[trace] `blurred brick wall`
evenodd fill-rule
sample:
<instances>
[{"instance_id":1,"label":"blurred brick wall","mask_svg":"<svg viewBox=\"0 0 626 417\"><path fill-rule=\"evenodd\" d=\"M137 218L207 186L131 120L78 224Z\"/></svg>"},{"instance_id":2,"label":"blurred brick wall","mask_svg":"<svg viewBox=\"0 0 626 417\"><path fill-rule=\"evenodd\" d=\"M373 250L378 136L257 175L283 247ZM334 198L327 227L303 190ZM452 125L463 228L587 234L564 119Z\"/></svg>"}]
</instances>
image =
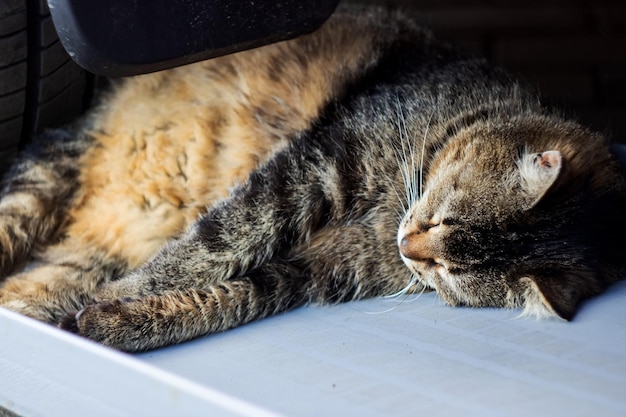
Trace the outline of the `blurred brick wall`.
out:
<instances>
[{"instance_id":1,"label":"blurred brick wall","mask_svg":"<svg viewBox=\"0 0 626 417\"><path fill-rule=\"evenodd\" d=\"M556 105L586 124L609 134L614 142L626 143L626 0L397 0L353 0L360 3L397 4L411 9L419 19L439 33L463 47L486 57L492 62L503 66L538 85L549 103Z\"/></svg>"}]
</instances>

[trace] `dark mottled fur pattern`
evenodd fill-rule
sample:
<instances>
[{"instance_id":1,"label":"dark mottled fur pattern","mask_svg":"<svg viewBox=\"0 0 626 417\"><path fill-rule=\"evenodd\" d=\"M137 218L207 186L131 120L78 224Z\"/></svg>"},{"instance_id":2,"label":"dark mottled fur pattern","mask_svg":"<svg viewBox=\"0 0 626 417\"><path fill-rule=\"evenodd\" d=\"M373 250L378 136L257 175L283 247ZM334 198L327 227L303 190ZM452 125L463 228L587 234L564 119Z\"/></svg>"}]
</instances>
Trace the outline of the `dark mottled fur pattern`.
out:
<instances>
[{"instance_id":1,"label":"dark mottled fur pattern","mask_svg":"<svg viewBox=\"0 0 626 417\"><path fill-rule=\"evenodd\" d=\"M626 195L623 178L602 137L545 110L533 91L482 60L466 58L399 13L376 9L342 9L320 31L294 40L125 82L76 127L48 133L19 161L8 176L0 205L0 262L4 276L34 256L36 266L8 277L0 291L0 304L119 349L134 351L156 348L227 329L309 303L333 303L406 291L435 290L449 305L523 307L526 314L572 318L580 301L597 294L625 274Z\"/></svg>"}]
</instances>

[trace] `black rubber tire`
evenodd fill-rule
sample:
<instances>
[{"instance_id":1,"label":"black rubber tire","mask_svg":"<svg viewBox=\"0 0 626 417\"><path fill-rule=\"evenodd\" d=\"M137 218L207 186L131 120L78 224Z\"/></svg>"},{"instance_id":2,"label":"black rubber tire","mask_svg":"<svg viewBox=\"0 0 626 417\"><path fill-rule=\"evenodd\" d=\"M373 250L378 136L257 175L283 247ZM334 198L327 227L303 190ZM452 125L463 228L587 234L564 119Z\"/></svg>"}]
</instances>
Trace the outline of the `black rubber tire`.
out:
<instances>
[{"instance_id":1,"label":"black rubber tire","mask_svg":"<svg viewBox=\"0 0 626 417\"><path fill-rule=\"evenodd\" d=\"M5 172L21 147L28 143L33 134L47 127L66 122L80 114L88 104L93 88L93 76L87 73L71 60L61 45L53 25L46 0L0 0L0 176Z\"/></svg>"}]
</instances>

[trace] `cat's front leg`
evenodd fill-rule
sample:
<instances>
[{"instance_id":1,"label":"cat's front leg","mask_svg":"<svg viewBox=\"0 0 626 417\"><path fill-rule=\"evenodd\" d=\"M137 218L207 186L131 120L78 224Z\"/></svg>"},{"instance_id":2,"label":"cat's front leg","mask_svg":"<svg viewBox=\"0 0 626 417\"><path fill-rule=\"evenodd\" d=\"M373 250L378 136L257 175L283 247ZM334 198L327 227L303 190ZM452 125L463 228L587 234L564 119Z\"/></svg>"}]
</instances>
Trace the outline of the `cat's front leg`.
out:
<instances>
[{"instance_id":1,"label":"cat's front leg","mask_svg":"<svg viewBox=\"0 0 626 417\"><path fill-rule=\"evenodd\" d=\"M217 209L211 212L212 219L203 219L191 228L182 238L168 242L154 258L138 269L117 280L108 283L101 288L96 296L96 301L110 301L123 298L137 299L149 296L156 296L177 290L184 290L188 288L207 289L217 282L238 276L263 263L275 251L275 229L270 226L265 230L257 232L266 236L253 238L237 238L240 234L239 229L247 227L242 224L236 224L237 211L245 210L232 210L221 219L222 213Z\"/></svg>"},{"instance_id":2,"label":"cat's front leg","mask_svg":"<svg viewBox=\"0 0 626 417\"><path fill-rule=\"evenodd\" d=\"M190 288L206 289L218 281L244 275L249 271L262 265L282 249L297 246L330 219L333 204L339 206L339 197L328 195L324 189L335 189L323 183L330 178L336 178L338 174L323 171L337 170L335 166L324 161L318 161L310 157L306 164L301 162L306 159L299 154L305 150L294 148L281 152L262 169L253 173L245 183L233 191L230 197L213 207L201 218L179 239L170 242L150 261L136 271L103 287L96 298L101 301L108 301L120 298L137 298Z\"/></svg>"},{"instance_id":3,"label":"cat's front leg","mask_svg":"<svg viewBox=\"0 0 626 417\"><path fill-rule=\"evenodd\" d=\"M96 296L97 304L88 307L78 314L67 317L60 326L121 349L138 350L179 342L195 336L225 329L306 301L306 296L294 296L292 291L284 298L275 296L275 288L290 287L284 283L298 283L300 279L268 281L264 279L250 281L250 275L274 264L277 256L306 242L312 234L330 222L336 222L347 213L358 213L354 206L346 204L346 190L337 184L341 167L358 165L343 161L346 152L334 141L324 149L309 149L318 142L303 138L291 147L279 153L262 168L255 172L225 200L213 207L180 239L170 242L150 261L136 271L104 286ZM161 311L166 305L185 316L188 307L192 310L189 330L178 328L174 316L160 317ZM267 294L265 306L249 313L236 313L247 305L246 297L261 292ZM123 345L123 340L133 340L141 336L134 328L152 335L147 339L159 341L146 344ZM204 298L232 305L224 315L206 306ZM236 282L243 283L236 292L231 288L225 289L220 285ZM267 273L266 276L275 276L279 273Z\"/></svg>"},{"instance_id":4,"label":"cat's front leg","mask_svg":"<svg viewBox=\"0 0 626 417\"><path fill-rule=\"evenodd\" d=\"M191 288L173 291L132 300L122 299L99 303L89 306L77 313L68 316L60 323L60 327L114 348L126 351L143 351L178 343L205 335L226 330L249 322L294 308L308 301L309 293L309 282L298 268L282 261L275 261L253 270L245 276L220 282L203 289Z\"/></svg>"},{"instance_id":5,"label":"cat's front leg","mask_svg":"<svg viewBox=\"0 0 626 417\"><path fill-rule=\"evenodd\" d=\"M181 239L171 241L151 260L138 269L102 286L96 295L96 302L110 301L121 299L139 299L144 297L160 295L168 292L190 288L207 288L215 281L231 275L231 265L234 261L226 260L225 255L211 253L194 232L191 231ZM220 263L220 258L226 261Z\"/></svg>"}]
</instances>

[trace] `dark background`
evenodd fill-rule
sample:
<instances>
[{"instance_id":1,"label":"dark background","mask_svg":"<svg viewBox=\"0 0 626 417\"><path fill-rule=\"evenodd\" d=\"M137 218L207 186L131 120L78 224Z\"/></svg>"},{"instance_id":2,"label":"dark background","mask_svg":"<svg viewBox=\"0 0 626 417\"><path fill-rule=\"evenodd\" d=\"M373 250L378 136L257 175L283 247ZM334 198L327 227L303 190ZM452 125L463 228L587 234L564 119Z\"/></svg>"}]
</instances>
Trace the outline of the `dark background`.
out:
<instances>
[{"instance_id":1,"label":"dark background","mask_svg":"<svg viewBox=\"0 0 626 417\"><path fill-rule=\"evenodd\" d=\"M486 57L492 62L505 67L522 77L538 85L547 102L565 110L566 114L607 134L613 142L626 143L626 1L608 0L592 1L560 0L394 0L383 2L376 0L357 0L353 2L399 5L411 10L415 16L440 34L468 50Z\"/></svg>"}]
</instances>

